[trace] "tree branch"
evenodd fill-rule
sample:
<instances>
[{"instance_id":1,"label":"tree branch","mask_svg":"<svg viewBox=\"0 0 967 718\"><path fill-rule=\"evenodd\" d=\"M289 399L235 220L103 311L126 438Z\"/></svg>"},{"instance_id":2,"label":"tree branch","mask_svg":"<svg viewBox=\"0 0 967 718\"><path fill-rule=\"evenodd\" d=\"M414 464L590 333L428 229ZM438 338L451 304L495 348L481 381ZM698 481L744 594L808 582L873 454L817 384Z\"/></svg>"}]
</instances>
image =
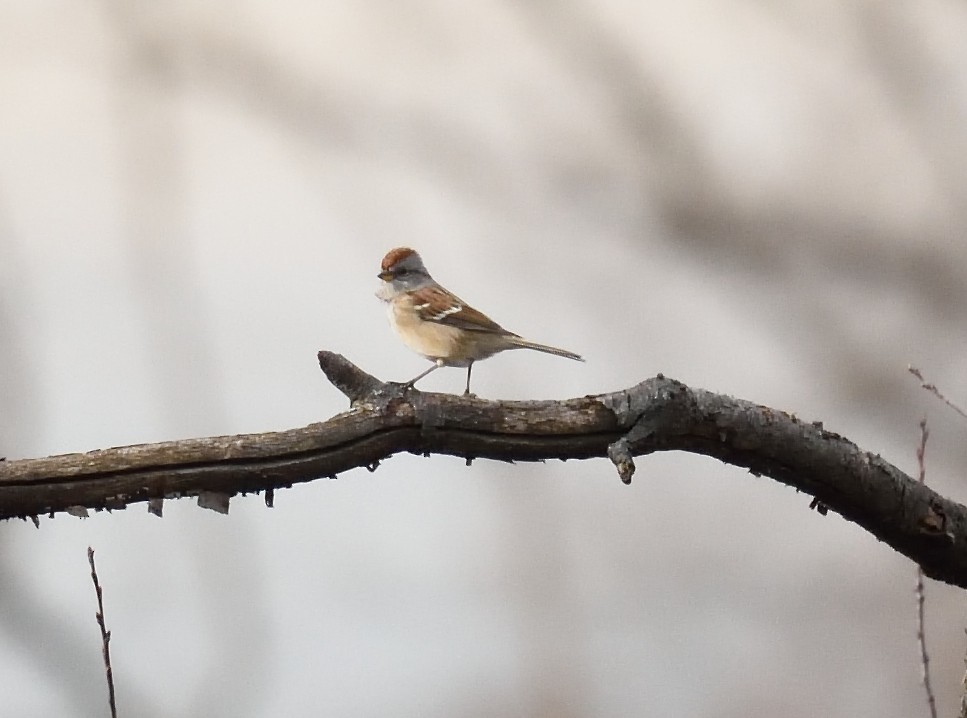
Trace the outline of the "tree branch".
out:
<instances>
[{"instance_id":1,"label":"tree branch","mask_svg":"<svg viewBox=\"0 0 967 718\"><path fill-rule=\"evenodd\" d=\"M784 412L688 386L660 375L623 391L560 401L488 401L479 398L405 390L401 385L380 382L338 354L322 351L317 358L330 381L351 400L351 409L327 421L288 431L194 439L0 463L0 518L33 517L58 511L83 512L85 508L120 509L134 502L151 501L156 513L161 499L197 494L226 511L230 495L272 490L365 466L374 471L380 461L398 452L521 461L609 457L627 484L635 470L634 457L658 451L680 450L707 455L770 477L806 493L918 563L929 577L967 588L967 508L939 495L876 455L864 451L816 422L808 424Z\"/></svg>"}]
</instances>

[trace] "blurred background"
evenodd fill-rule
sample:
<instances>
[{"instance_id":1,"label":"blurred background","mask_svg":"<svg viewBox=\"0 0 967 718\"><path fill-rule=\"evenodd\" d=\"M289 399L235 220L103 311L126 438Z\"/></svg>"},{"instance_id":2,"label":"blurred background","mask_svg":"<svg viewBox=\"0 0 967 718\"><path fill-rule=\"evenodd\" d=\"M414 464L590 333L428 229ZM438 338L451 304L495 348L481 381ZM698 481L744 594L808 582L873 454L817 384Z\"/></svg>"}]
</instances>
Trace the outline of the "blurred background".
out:
<instances>
[{"instance_id":1,"label":"blurred background","mask_svg":"<svg viewBox=\"0 0 967 718\"><path fill-rule=\"evenodd\" d=\"M929 416L928 482L958 502L967 497L965 426L905 372L913 363L962 405L967 401L967 9L963 2L500 2L75 2L6 0L0 14L0 455L21 458L196 436L287 429L326 419L348 405L317 369L316 350L334 349L383 379L408 380L427 365L397 341L374 294L381 256L399 244L417 247L437 279L514 332L585 354L587 365L529 352L506 353L477 367L473 389L486 398L563 398L624 388L657 373L817 420L913 474L920 417ZM86 548L95 547L106 605L121 716L897 716L926 715L917 650L913 564L838 516L808 511L810 497L706 458L668 453L642 459L630 488L605 460L534 465L397 456L371 474L363 470L278 492L272 511L258 497L234 498L229 517L199 509L192 500L166 502L161 521L139 504L119 513L0 524L0 680L4 716L107 716L106 691ZM928 581L928 638L940 713L951 716L959 703L967 620L963 592ZM435 371L421 388L460 393L463 371Z\"/></svg>"}]
</instances>

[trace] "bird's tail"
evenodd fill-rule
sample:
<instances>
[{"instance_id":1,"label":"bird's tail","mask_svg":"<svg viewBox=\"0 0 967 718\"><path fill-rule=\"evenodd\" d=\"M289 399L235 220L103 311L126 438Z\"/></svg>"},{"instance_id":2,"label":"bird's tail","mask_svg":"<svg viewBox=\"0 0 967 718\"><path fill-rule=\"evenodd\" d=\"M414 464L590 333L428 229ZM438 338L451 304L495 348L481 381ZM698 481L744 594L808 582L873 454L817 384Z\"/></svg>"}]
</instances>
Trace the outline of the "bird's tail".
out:
<instances>
[{"instance_id":1,"label":"bird's tail","mask_svg":"<svg viewBox=\"0 0 967 718\"><path fill-rule=\"evenodd\" d=\"M516 347L530 349L579 361L585 361L583 357L570 351L563 349L531 342L519 337L511 337L510 340Z\"/></svg>"}]
</instances>

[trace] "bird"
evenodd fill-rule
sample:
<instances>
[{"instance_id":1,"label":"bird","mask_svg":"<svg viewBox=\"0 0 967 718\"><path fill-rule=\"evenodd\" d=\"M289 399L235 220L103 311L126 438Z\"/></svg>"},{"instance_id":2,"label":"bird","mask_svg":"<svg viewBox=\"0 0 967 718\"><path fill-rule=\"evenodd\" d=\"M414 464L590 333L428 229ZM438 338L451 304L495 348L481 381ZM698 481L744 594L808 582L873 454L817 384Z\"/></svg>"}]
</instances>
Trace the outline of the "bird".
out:
<instances>
[{"instance_id":1,"label":"bird","mask_svg":"<svg viewBox=\"0 0 967 718\"><path fill-rule=\"evenodd\" d=\"M378 278L382 281L376 296L386 302L390 324L406 346L432 362L433 366L403 385L411 389L415 383L440 367L467 367L467 377L464 395L469 397L471 371L474 363L509 349L529 349L584 362L583 357L571 351L530 341L504 328L436 282L428 272L419 254L409 247L398 247L389 251L382 260Z\"/></svg>"}]
</instances>

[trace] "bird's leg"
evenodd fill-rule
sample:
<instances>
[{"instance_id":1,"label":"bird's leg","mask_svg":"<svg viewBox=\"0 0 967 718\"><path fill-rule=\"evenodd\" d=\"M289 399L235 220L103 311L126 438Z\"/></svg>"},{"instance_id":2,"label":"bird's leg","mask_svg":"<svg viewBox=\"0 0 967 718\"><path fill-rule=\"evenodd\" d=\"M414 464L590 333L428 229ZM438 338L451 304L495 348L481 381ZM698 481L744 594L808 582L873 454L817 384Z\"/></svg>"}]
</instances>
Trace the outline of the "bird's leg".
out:
<instances>
[{"instance_id":1,"label":"bird's leg","mask_svg":"<svg viewBox=\"0 0 967 718\"><path fill-rule=\"evenodd\" d=\"M437 369L444 366L444 361L441 359L437 359L431 367L403 385L405 389L414 388L415 383Z\"/></svg>"},{"instance_id":2,"label":"bird's leg","mask_svg":"<svg viewBox=\"0 0 967 718\"><path fill-rule=\"evenodd\" d=\"M467 368L467 379L465 391L463 396L472 396L470 390L470 379L473 361L470 361Z\"/></svg>"}]
</instances>

